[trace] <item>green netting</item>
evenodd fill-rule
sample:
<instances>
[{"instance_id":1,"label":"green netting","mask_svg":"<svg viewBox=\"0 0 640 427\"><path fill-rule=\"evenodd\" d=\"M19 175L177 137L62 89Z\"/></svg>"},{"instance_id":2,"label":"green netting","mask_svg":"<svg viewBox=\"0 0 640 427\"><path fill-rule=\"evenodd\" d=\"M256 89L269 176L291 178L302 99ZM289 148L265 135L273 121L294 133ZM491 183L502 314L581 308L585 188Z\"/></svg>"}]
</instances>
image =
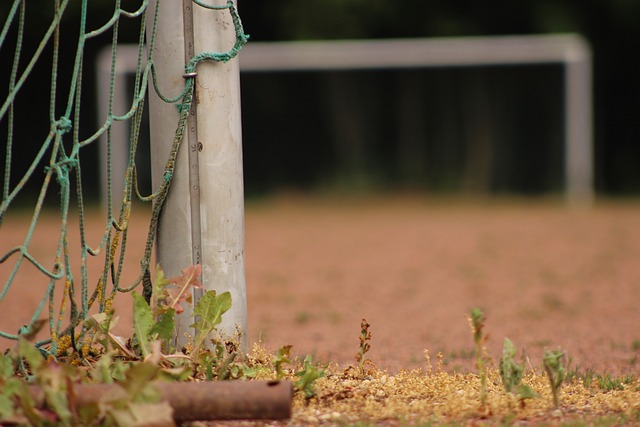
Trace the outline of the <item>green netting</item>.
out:
<instances>
[{"instance_id":1,"label":"green netting","mask_svg":"<svg viewBox=\"0 0 640 427\"><path fill-rule=\"evenodd\" d=\"M150 293L150 261L159 216L169 190L194 90L194 79L186 76L184 88L178 97L168 98L160 93L155 81L154 63L152 55L158 21L161 0L151 9L148 0L140 1L137 10L126 10L119 0L113 0L113 14L95 29L88 28L91 1L54 0L50 20L39 43L29 53L25 47L27 4L26 0L14 0L10 7L6 7L6 18L0 34L0 56L5 63L11 63L6 94L0 108L0 127L4 132L4 173L2 179L2 203L0 207L0 264L6 273L0 277L3 282L0 292L0 314L8 312L2 306L10 293L21 287L33 285L21 283L16 278L20 269L29 264L37 269L46 286L37 308L18 331L0 331L0 337L15 340L21 335L30 335L43 317L47 319L51 336L37 343L41 350L55 355L64 336L77 349L81 347L85 335L81 324L91 310L108 311L116 295L142 286L144 295ZM176 104L180 114L170 154L167 160L162 184L149 195L140 194L136 177L136 154L142 121L145 96L150 77L156 91L165 102ZM110 34L112 59L108 116L102 125L87 137L81 137L81 126L86 120L82 113L81 102L85 88L83 70L91 40ZM87 237L85 197L88 190L84 187L82 169L96 167L81 162L83 149L97 143L106 134L108 187L103 231L100 238L91 243ZM33 114L27 109L16 108L28 85L37 83L30 79L34 67L50 64L48 131L38 142L21 139L20 130L16 125L18 116ZM112 111L119 29L125 19L139 26L138 59L131 104L125 114L117 115ZM147 241L141 257L139 278L132 283L121 283L129 220L135 199L152 204ZM129 159L122 201L112 201L111 126L118 121L130 122ZM44 174L36 202L29 209L29 225L21 244L9 248L2 237L3 223L12 209L25 209L18 201L27 190L29 183ZM59 200L60 231L54 254L36 256L33 251L33 234L47 209L45 200L53 195ZM208 5L199 0L193 0L197 6L215 10L219 13L230 13L235 26L236 41L229 51L197 53L185 66L185 75L195 71L201 61L227 61L235 57L248 38L244 33L234 3L230 0L224 5ZM64 81L69 91L61 92L60 57L73 48L75 52L70 82ZM12 164L25 152L24 147L36 143L40 146L24 171L12 170ZM78 19L79 31L71 44L61 41L61 29L68 19ZM87 263L88 257L104 257L104 267L98 277L89 277ZM70 242L69 218L72 213L78 217L79 242ZM69 249L71 244L80 245L80 259L72 257ZM54 295L57 287L64 287L62 300L56 302ZM117 214L111 213L116 202L120 204ZM47 102L45 96L32 102ZM74 277L74 271L80 271L79 277Z\"/></svg>"}]
</instances>

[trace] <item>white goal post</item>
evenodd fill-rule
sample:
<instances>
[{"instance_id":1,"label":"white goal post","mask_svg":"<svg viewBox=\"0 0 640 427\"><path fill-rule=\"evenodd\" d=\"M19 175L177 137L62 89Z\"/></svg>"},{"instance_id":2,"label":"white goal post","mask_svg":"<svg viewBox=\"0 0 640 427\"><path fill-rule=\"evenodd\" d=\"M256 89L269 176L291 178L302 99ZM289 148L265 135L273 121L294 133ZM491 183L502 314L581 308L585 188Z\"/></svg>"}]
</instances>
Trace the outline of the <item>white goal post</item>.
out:
<instances>
[{"instance_id":1,"label":"white goal post","mask_svg":"<svg viewBox=\"0 0 640 427\"><path fill-rule=\"evenodd\" d=\"M466 66L549 64L561 64L564 68L564 145L565 161L564 170L566 199L571 204L590 205L594 198L592 107L592 66L591 51L587 42L580 35L569 34L563 35L494 36L417 39L281 42L251 42L244 46L239 56L241 72L313 71L443 67ZM107 105L101 100L108 96L108 74L111 64L111 50L100 53L97 60L99 109ZM118 46L118 62L117 73L132 73L136 68L137 47ZM125 174L126 156L114 163L113 177L115 181ZM119 85L116 100L124 96L124 85ZM117 137L126 140L126 130L123 126ZM114 182L113 189L122 189L122 184ZM122 174L117 172L121 166Z\"/></svg>"}]
</instances>

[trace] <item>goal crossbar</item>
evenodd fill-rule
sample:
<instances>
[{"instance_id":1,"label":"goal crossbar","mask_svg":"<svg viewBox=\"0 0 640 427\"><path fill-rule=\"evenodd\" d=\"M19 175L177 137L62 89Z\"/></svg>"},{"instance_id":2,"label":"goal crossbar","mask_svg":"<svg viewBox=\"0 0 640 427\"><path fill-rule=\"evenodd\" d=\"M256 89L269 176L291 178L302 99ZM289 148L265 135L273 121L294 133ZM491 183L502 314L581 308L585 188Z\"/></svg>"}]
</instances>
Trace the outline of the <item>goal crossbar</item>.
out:
<instances>
[{"instance_id":1,"label":"goal crossbar","mask_svg":"<svg viewBox=\"0 0 640 427\"><path fill-rule=\"evenodd\" d=\"M564 145L565 161L564 168L566 200L571 204L590 205L594 197L592 107L592 62L590 45L578 34L561 35L494 36L415 39L354 40L283 42L253 42L245 45L239 57L241 72L274 72L385 69L521 65L542 64L561 64L564 68ZM129 53L127 46L121 46L118 51L118 62L123 54L122 65L128 62L124 57L137 54L137 50ZM105 56L98 63L98 70L108 69L111 60ZM127 67L121 66L117 72L125 72Z\"/></svg>"}]
</instances>

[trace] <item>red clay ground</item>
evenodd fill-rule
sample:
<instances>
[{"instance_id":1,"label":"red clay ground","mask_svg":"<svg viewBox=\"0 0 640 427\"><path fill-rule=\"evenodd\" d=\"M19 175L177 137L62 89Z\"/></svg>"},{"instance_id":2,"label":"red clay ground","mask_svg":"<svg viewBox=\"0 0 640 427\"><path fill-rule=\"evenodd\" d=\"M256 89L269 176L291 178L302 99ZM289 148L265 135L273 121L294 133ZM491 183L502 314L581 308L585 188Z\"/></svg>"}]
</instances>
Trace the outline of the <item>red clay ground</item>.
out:
<instances>
[{"instance_id":1,"label":"red clay ground","mask_svg":"<svg viewBox=\"0 0 640 427\"><path fill-rule=\"evenodd\" d=\"M562 202L522 200L445 201L411 197L381 197L351 200L286 197L248 203L246 215L246 265L250 342L261 340L270 348L292 343L294 354L313 354L318 360L351 364L358 347L360 319L368 319L373 335L370 358L380 367L392 370L425 367L423 352L428 349L434 364L437 352L443 352L447 370L471 368L473 344L465 316L476 305L487 313L488 352L497 361L504 337L509 337L538 366L543 349L561 347L579 366L614 373L638 373L640 348L640 204L636 201L600 202L592 209L569 209ZM12 332L29 317L48 283L35 269L25 265L0 306L0 330ZM35 256L51 261L59 221L52 215L40 221L31 249ZM2 253L23 239L29 213L8 216L0 229L0 249ZM147 217L135 216L129 240L128 277L134 277L145 238ZM120 332L130 336L129 309L121 308ZM98 235L103 220L92 214L89 224L90 238ZM0 264L0 278L3 285L14 262Z\"/></svg>"}]
</instances>

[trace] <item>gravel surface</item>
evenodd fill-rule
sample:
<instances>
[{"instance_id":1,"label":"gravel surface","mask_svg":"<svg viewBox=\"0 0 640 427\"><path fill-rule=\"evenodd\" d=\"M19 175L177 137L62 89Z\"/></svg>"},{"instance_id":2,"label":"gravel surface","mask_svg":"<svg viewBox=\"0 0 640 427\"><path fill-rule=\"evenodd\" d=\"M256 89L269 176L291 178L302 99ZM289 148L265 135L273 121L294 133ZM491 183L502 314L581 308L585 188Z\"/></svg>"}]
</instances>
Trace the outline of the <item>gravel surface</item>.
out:
<instances>
[{"instance_id":1,"label":"gravel surface","mask_svg":"<svg viewBox=\"0 0 640 427\"><path fill-rule=\"evenodd\" d=\"M532 366L539 366L543 349L562 347L572 359L572 365L615 373L637 373L640 348L640 260L640 204L636 201L601 201L591 209L569 208L557 200L436 200L418 197L318 198L288 196L248 202L246 212L246 268L250 342L262 341L269 349L291 343L295 355L313 354L319 361L331 361L343 365L355 362L361 318L367 318L373 334L369 356L377 366L392 372L425 366L425 348L434 362L438 351L443 355L446 371L473 369L473 342L465 316L472 307L479 307L486 313L487 350L497 362L504 337L509 337L520 351L524 350ZM0 305L0 331L13 332L31 316L49 281L26 262ZM39 220L30 252L47 265L52 265L60 219L48 214ZM147 215L143 212L132 218L125 267L127 281L135 277L146 237ZM31 212L10 213L0 228L0 253L23 241ZM128 337L131 333L130 308L125 294L117 306L121 317L117 332ZM88 217L89 240L96 243L103 223L96 211ZM0 278L4 284L16 261L13 257L0 266ZM77 265L77 241L70 240L71 260ZM90 274L95 274L104 260L91 260ZM69 223L73 238L77 221Z\"/></svg>"}]
</instances>

